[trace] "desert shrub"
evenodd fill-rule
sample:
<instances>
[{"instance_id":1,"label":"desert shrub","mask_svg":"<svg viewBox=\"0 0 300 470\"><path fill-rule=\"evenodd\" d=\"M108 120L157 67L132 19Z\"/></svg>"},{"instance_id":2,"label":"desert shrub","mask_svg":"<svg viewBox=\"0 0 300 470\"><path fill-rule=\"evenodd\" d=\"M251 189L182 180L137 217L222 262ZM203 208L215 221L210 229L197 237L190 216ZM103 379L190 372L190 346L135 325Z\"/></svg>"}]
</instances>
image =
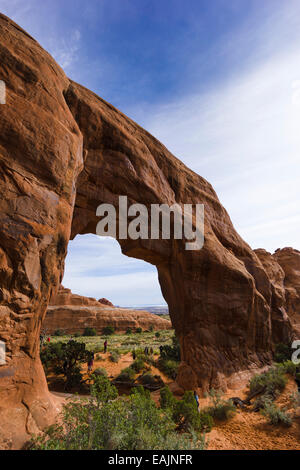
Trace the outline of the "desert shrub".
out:
<instances>
[{"instance_id":1,"label":"desert shrub","mask_svg":"<svg viewBox=\"0 0 300 470\"><path fill-rule=\"evenodd\" d=\"M139 381L142 385L155 386L163 386L164 384L160 376L156 375L154 375L150 372L147 372L145 373L139 377Z\"/></svg>"},{"instance_id":2,"label":"desert shrub","mask_svg":"<svg viewBox=\"0 0 300 470\"><path fill-rule=\"evenodd\" d=\"M63 336L65 335L65 331L61 329L56 329L53 334L53 336L60 337L58 336Z\"/></svg>"},{"instance_id":3,"label":"desert shrub","mask_svg":"<svg viewBox=\"0 0 300 470\"><path fill-rule=\"evenodd\" d=\"M291 401L292 407L296 409L296 408L300 407L300 395L299 391L297 392L296 392L290 395L290 399Z\"/></svg>"},{"instance_id":4,"label":"desert shrub","mask_svg":"<svg viewBox=\"0 0 300 470\"><path fill-rule=\"evenodd\" d=\"M286 373L291 375L294 377L296 376L298 368L299 367L290 360L288 360L277 365L278 368L282 370L283 373Z\"/></svg>"},{"instance_id":5,"label":"desert shrub","mask_svg":"<svg viewBox=\"0 0 300 470\"><path fill-rule=\"evenodd\" d=\"M97 336L97 332L95 328L87 327L86 326L83 332L83 335L82 336L86 337L90 337Z\"/></svg>"},{"instance_id":6,"label":"desert shrub","mask_svg":"<svg viewBox=\"0 0 300 470\"><path fill-rule=\"evenodd\" d=\"M116 378L115 380L119 382L128 382L130 383L134 381L135 376L135 372L132 368L128 367L128 368L123 369L120 373Z\"/></svg>"},{"instance_id":7,"label":"desert shrub","mask_svg":"<svg viewBox=\"0 0 300 470\"><path fill-rule=\"evenodd\" d=\"M274 397L272 395L264 394L262 395L261 395L257 398L255 400L253 404L253 410L256 411L262 410L269 401L273 401L274 399Z\"/></svg>"},{"instance_id":8,"label":"desert shrub","mask_svg":"<svg viewBox=\"0 0 300 470\"><path fill-rule=\"evenodd\" d=\"M168 386L164 386L160 391L160 407L163 409L168 409L173 412L174 409L177 401L170 390Z\"/></svg>"},{"instance_id":9,"label":"desert shrub","mask_svg":"<svg viewBox=\"0 0 300 470\"><path fill-rule=\"evenodd\" d=\"M158 338L160 338L161 335L159 331L155 333L155 337Z\"/></svg>"},{"instance_id":10,"label":"desert shrub","mask_svg":"<svg viewBox=\"0 0 300 470\"><path fill-rule=\"evenodd\" d=\"M149 329L150 332L153 332L154 331L154 327L152 324Z\"/></svg>"},{"instance_id":11,"label":"desert shrub","mask_svg":"<svg viewBox=\"0 0 300 470\"><path fill-rule=\"evenodd\" d=\"M172 415L174 420L180 429L187 430L191 428L197 431L206 432L210 432L212 428L213 424L213 420L209 413L205 410L199 412L194 395L193 391L186 391L182 399L178 401L176 400L174 404Z\"/></svg>"},{"instance_id":12,"label":"desert shrub","mask_svg":"<svg viewBox=\"0 0 300 470\"><path fill-rule=\"evenodd\" d=\"M190 433L183 433L179 434L175 432L176 425L169 414L158 408L147 392L140 389L136 390L127 398L117 398L117 391L105 377L97 377L91 391L91 397L86 401L76 399L65 405L59 424L51 427L42 436L33 438L31 449L51 450L169 450L205 449L205 438L196 434L192 429Z\"/></svg>"},{"instance_id":13,"label":"desert shrub","mask_svg":"<svg viewBox=\"0 0 300 470\"><path fill-rule=\"evenodd\" d=\"M119 355L118 351L112 351L109 358L111 362L118 363L120 359L120 353Z\"/></svg>"},{"instance_id":14,"label":"desert shrub","mask_svg":"<svg viewBox=\"0 0 300 470\"><path fill-rule=\"evenodd\" d=\"M270 424L275 425L282 424L286 426L291 426L292 422L291 416L287 413L285 409L281 410L277 405L270 400L266 400L264 406L264 407L261 411L261 412L264 416L268 418Z\"/></svg>"},{"instance_id":15,"label":"desert shrub","mask_svg":"<svg viewBox=\"0 0 300 470\"><path fill-rule=\"evenodd\" d=\"M172 379L176 379L179 365L179 362L176 361L171 359L168 359L160 357L157 362L157 364L158 368L170 378Z\"/></svg>"},{"instance_id":16,"label":"desert shrub","mask_svg":"<svg viewBox=\"0 0 300 470\"><path fill-rule=\"evenodd\" d=\"M231 400L223 400L223 393L219 390L215 390L213 389L209 391L208 396L210 399L210 404L206 410L208 414L217 420L225 421L231 418L236 412L236 408Z\"/></svg>"},{"instance_id":17,"label":"desert shrub","mask_svg":"<svg viewBox=\"0 0 300 470\"><path fill-rule=\"evenodd\" d=\"M142 358L137 358L131 365L130 367L137 373L141 372L145 367L145 363Z\"/></svg>"},{"instance_id":18,"label":"desert shrub","mask_svg":"<svg viewBox=\"0 0 300 470\"><path fill-rule=\"evenodd\" d=\"M139 328L136 328L135 332L139 334L143 333L142 332L142 328L141 327L137 327Z\"/></svg>"},{"instance_id":19,"label":"desert shrub","mask_svg":"<svg viewBox=\"0 0 300 470\"><path fill-rule=\"evenodd\" d=\"M282 343L278 343L275 348L274 361L278 363L286 362L291 360L291 358L293 351L290 345L289 345Z\"/></svg>"},{"instance_id":20,"label":"desert shrub","mask_svg":"<svg viewBox=\"0 0 300 470\"><path fill-rule=\"evenodd\" d=\"M114 334L115 332L115 328L112 326L107 326L102 329L102 334L105 336L109 336Z\"/></svg>"},{"instance_id":21,"label":"desert shrub","mask_svg":"<svg viewBox=\"0 0 300 470\"><path fill-rule=\"evenodd\" d=\"M150 399L151 397L150 391L146 389L141 385L137 385L136 387L132 388L131 395L138 394L139 394L145 397Z\"/></svg>"},{"instance_id":22,"label":"desert shrub","mask_svg":"<svg viewBox=\"0 0 300 470\"><path fill-rule=\"evenodd\" d=\"M287 379L284 374L285 373L282 367L273 367L268 371L261 374L255 375L250 381L249 390L250 388L250 394L256 394L263 393L274 398L281 392L283 391L287 383Z\"/></svg>"},{"instance_id":23,"label":"desert shrub","mask_svg":"<svg viewBox=\"0 0 300 470\"><path fill-rule=\"evenodd\" d=\"M107 377L107 372L105 368L100 367L95 370L94 369L93 375L98 376L102 376Z\"/></svg>"},{"instance_id":24,"label":"desert shrub","mask_svg":"<svg viewBox=\"0 0 300 470\"><path fill-rule=\"evenodd\" d=\"M80 332L76 332L74 335L75 338L77 338L81 337L81 333Z\"/></svg>"},{"instance_id":25,"label":"desert shrub","mask_svg":"<svg viewBox=\"0 0 300 470\"><path fill-rule=\"evenodd\" d=\"M71 340L66 343L59 342L57 343L52 343L46 346L41 352L41 360L47 372L51 369L55 375L63 374L65 381L65 389L67 390L80 385L82 381L82 378L80 364L87 361L90 356L89 350L88 352L84 343L81 343Z\"/></svg>"},{"instance_id":26,"label":"desert shrub","mask_svg":"<svg viewBox=\"0 0 300 470\"><path fill-rule=\"evenodd\" d=\"M129 326L126 331L127 336L128 335L131 335L132 334L132 330Z\"/></svg>"}]
</instances>

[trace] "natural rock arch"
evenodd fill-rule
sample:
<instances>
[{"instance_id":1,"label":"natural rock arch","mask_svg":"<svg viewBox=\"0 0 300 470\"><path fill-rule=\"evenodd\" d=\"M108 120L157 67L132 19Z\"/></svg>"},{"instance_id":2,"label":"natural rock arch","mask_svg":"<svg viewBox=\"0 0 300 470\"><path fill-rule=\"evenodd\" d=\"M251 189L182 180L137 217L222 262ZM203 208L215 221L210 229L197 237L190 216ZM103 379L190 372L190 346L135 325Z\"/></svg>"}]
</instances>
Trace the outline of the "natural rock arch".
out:
<instances>
[{"instance_id":1,"label":"natural rock arch","mask_svg":"<svg viewBox=\"0 0 300 470\"><path fill-rule=\"evenodd\" d=\"M188 389L223 385L237 373L262 366L271 361L273 317L271 284L263 267L256 255L236 232L226 211L209 183L190 170L153 137L131 120L93 93L68 79L62 70L35 40L5 16L0 15L0 78L6 82L7 103L0 108L0 173L1 177L0 216L1 220L0 255L0 340L6 341L8 365L0 367L0 409L2 437L18 448L29 434L51 422L58 408L49 394L39 358L39 332L51 294L60 285L69 238L84 233L96 233L96 207L103 202L116 204L119 195L127 195L130 202L140 202L148 206L153 203L201 203L205 205L205 244L201 251L185 251L183 241L165 240L119 241L125 255L143 259L156 265L163 294L169 306L171 318L181 344L182 358L178 381L181 386ZM285 340L290 334L290 324L283 310L276 312L276 335Z\"/></svg>"}]
</instances>

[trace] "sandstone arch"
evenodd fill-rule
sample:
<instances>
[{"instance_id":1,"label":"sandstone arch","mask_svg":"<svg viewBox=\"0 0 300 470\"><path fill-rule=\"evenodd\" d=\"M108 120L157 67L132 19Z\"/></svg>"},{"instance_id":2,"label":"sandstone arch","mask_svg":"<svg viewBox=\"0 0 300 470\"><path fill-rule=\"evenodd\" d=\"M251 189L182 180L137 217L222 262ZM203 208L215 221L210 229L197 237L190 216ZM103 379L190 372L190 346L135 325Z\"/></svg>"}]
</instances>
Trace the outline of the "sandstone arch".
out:
<instances>
[{"instance_id":1,"label":"sandstone arch","mask_svg":"<svg viewBox=\"0 0 300 470\"><path fill-rule=\"evenodd\" d=\"M96 207L103 202L115 203L118 195L127 195L131 202L154 203L205 203L205 247L199 252L185 251L181 241L120 241L123 253L156 264L163 294L169 306L173 324L180 340L183 359L178 380L184 388L218 386L237 373L267 364L271 358L273 326L272 297L276 294L258 257L236 232L226 211L209 183L178 160L157 140L131 120L93 93L68 79L62 70L41 46L10 19L0 15L0 78L5 81L7 89L7 105L0 105L0 170L1 178L0 215L1 225L0 248L0 339L7 345L7 366L0 367L0 408L2 443L14 441L14 447L19 447L28 435L50 422L57 411L55 403L49 394L39 358L39 332L52 291L57 288L61 281L68 240L77 234L94 233L97 220L95 215ZM291 334L290 324L284 310L276 310L276 335L284 340Z\"/></svg>"}]
</instances>

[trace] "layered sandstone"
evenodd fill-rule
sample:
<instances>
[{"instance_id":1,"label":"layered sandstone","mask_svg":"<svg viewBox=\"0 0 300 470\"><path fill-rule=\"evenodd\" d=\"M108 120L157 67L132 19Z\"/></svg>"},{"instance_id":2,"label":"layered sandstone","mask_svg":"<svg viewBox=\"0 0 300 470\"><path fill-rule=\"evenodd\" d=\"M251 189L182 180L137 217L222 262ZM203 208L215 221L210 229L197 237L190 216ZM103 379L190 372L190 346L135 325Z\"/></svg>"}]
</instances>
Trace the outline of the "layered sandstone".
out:
<instances>
[{"instance_id":1,"label":"layered sandstone","mask_svg":"<svg viewBox=\"0 0 300 470\"><path fill-rule=\"evenodd\" d=\"M69 80L49 54L33 39L10 19L0 15L0 78L6 82L7 104L0 107L0 223L0 340L5 341L7 349L7 366L0 366L0 411L2 444L20 446L33 430L40 429L52 421L57 410L49 394L39 358L39 334L50 298L60 285L69 238L84 233L95 233L97 221L96 208L101 203L117 204L119 195L127 195L129 203L140 202L149 208L151 203L205 204L205 243L201 251L186 251L183 240L119 240L123 253L156 264L162 292L169 306L170 315L181 345L182 359L178 380L182 388L205 388L223 385L242 371L253 370L271 362L274 341L286 341L292 333L288 319L278 303L275 316L272 305L275 287L257 256L237 233L211 185L204 179L190 170L152 136L115 108L90 91Z\"/></svg>"},{"instance_id":2,"label":"layered sandstone","mask_svg":"<svg viewBox=\"0 0 300 470\"><path fill-rule=\"evenodd\" d=\"M52 334L58 329L62 330L67 334L81 333L87 327L95 328L98 334L102 334L103 328L107 326L113 326L116 332L126 332L129 327L133 330L139 327L146 331L152 328L155 330L167 330L172 328L171 322L161 318L157 315L145 311L121 308L114 307L110 302L105 299L110 305L105 304L95 299L73 294L70 289L61 287L56 295L52 298L47 310L47 314L43 323L43 328L47 334Z\"/></svg>"},{"instance_id":3,"label":"layered sandstone","mask_svg":"<svg viewBox=\"0 0 300 470\"><path fill-rule=\"evenodd\" d=\"M255 250L267 273L270 280L272 289L271 310L273 318L273 325L277 323L276 332L274 327L274 339L279 341L282 337L282 331L286 323L282 323L283 317L287 317L292 324L297 337L299 337L300 331L300 251L288 247L287 248L279 249L272 254L263 249Z\"/></svg>"},{"instance_id":4,"label":"layered sandstone","mask_svg":"<svg viewBox=\"0 0 300 470\"><path fill-rule=\"evenodd\" d=\"M95 298L82 296L74 293L69 289L61 285L56 293L53 294L49 302L49 306L62 306L66 305L73 306L94 306L98 307L102 305L106 305L112 307L114 307L112 303L106 299L102 298L97 301Z\"/></svg>"},{"instance_id":5,"label":"layered sandstone","mask_svg":"<svg viewBox=\"0 0 300 470\"><path fill-rule=\"evenodd\" d=\"M297 332L297 339L300 339L300 267L300 251L299 251L289 247L282 249L277 249L273 256L284 272L284 283L286 302L286 309L289 317L294 326L294 328Z\"/></svg>"}]
</instances>

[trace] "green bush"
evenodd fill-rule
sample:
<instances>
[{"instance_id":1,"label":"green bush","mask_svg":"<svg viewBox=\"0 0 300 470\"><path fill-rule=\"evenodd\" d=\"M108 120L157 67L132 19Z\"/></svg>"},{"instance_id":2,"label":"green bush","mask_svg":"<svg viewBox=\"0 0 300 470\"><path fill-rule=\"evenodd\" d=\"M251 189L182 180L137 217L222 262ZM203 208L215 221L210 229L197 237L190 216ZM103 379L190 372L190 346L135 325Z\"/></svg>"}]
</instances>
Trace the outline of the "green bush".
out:
<instances>
[{"instance_id":1,"label":"green bush","mask_svg":"<svg viewBox=\"0 0 300 470\"><path fill-rule=\"evenodd\" d=\"M290 360L288 360L277 365L278 368L282 370L282 372L290 375L294 377L296 376L298 368L299 367Z\"/></svg>"},{"instance_id":2,"label":"green bush","mask_svg":"<svg viewBox=\"0 0 300 470\"><path fill-rule=\"evenodd\" d=\"M135 377L135 372L132 368L128 367L128 368L123 369L120 373L116 378L115 380L118 382L132 383L134 381Z\"/></svg>"},{"instance_id":3,"label":"green bush","mask_svg":"<svg viewBox=\"0 0 300 470\"><path fill-rule=\"evenodd\" d=\"M165 374L170 378L174 380L176 379L179 365L179 362L176 361L171 359L168 359L160 357L157 362L157 367Z\"/></svg>"},{"instance_id":4,"label":"green bush","mask_svg":"<svg viewBox=\"0 0 300 470\"><path fill-rule=\"evenodd\" d=\"M76 399L65 405L63 413L59 420L60 424L50 427L43 435L32 440L32 449L47 450L120 450L188 450L205 448L205 437L197 435L194 431L179 434L175 431L176 425L168 412L156 407L155 403L148 394L139 389L127 397L117 398L117 391L105 377L98 377L92 388L92 393L87 401Z\"/></svg>"},{"instance_id":5,"label":"green bush","mask_svg":"<svg viewBox=\"0 0 300 470\"><path fill-rule=\"evenodd\" d=\"M105 368L100 367L95 370L94 369L93 375L98 376L102 376L106 377L108 376L107 372Z\"/></svg>"},{"instance_id":6,"label":"green bush","mask_svg":"<svg viewBox=\"0 0 300 470\"><path fill-rule=\"evenodd\" d=\"M112 326L107 326L103 328L102 333L103 335L108 336L113 335L115 332L115 328Z\"/></svg>"},{"instance_id":7,"label":"green bush","mask_svg":"<svg viewBox=\"0 0 300 470\"><path fill-rule=\"evenodd\" d=\"M284 376L285 372L281 367L273 367L268 371L261 374L257 374L251 379L249 388L250 390L250 394L257 394L262 393L275 398L279 393L283 391L285 387L288 379Z\"/></svg>"},{"instance_id":8,"label":"green bush","mask_svg":"<svg viewBox=\"0 0 300 470\"><path fill-rule=\"evenodd\" d=\"M150 391L146 389L141 385L137 385L137 386L132 388L131 395L138 394L139 394L145 397L146 398L150 399L151 397Z\"/></svg>"},{"instance_id":9,"label":"green bush","mask_svg":"<svg viewBox=\"0 0 300 470\"><path fill-rule=\"evenodd\" d=\"M158 330L155 334L156 339L157 338L160 338L161 335L159 331Z\"/></svg>"},{"instance_id":10,"label":"green bush","mask_svg":"<svg viewBox=\"0 0 300 470\"><path fill-rule=\"evenodd\" d=\"M300 407L300 395L299 391L296 392L290 395L291 403L292 403L292 407L295 408L295 409Z\"/></svg>"},{"instance_id":11,"label":"green bush","mask_svg":"<svg viewBox=\"0 0 300 470\"><path fill-rule=\"evenodd\" d=\"M41 360L46 372L52 370L55 375L63 375L65 380L65 389L67 390L80 385L82 381L82 377L81 373L80 364L87 361L90 357L90 352L86 350L86 344L77 342L75 340L71 340L66 343L61 342L55 343L51 343L44 348L41 352Z\"/></svg>"},{"instance_id":12,"label":"green bush","mask_svg":"<svg viewBox=\"0 0 300 470\"><path fill-rule=\"evenodd\" d=\"M61 329L58 329L54 331L53 336L59 337L60 336L65 336L65 331Z\"/></svg>"},{"instance_id":13,"label":"green bush","mask_svg":"<svg viewBox=\"0 0 300 470\"><path fill-rule=\"evenodd\" d=\"M147 385L153 387L162 387L165 385L164 384L160 376L158 375L154 375L150 372L146 372L139 377L139 381L141 384L146 386Z\"/></svg>"},{"instance_id":14,"label":"green bush","mask_svg":"<svg viewBox=\"0 0 300 470\"><path fill-rule=\"evenodd\" d=\"M143 328L139 327L137 328L136 329L136 333L141 334L142 333L142 329Z\"/></svg>"},{"instance_id":15,"label":"green bush","mask_svg":"<svg viewBox=\"0 0 300 470\"><path fill-rule=\"evenodd\" d=\"M210 432L212 428L213 424L213 420L209 413L205 410L199 412L194 395L193 391L186 391L182 399L178 401L176 401L173 410L173 417L174 421L178 424L180 429L187 430L191 428L197 431L206 432Z\"/></svg>"},{"instance_id":16,"label":"green bush","mask_svg":"<svg viewBox=\"0 0 300 470\"><path fill-rule=\"evenodd\" d=\"M87 327L86 327L83 332L83 335L82 336L86 337L90 337L97 336L97 332L95 328Z\"/></svg>"},{"instance_id":17,"label":"green bush","mask_svg":"<svg viewBox=\"0 0 300 470\"><path fill-rule=\"evenodd\" d=\"M116 351L112 351L109 358L111 362L118 363L120 359L120 354Z\"/></svg>"},{"instance_id":18,"label":"green bush","mask_svg":"<svg viewBox=\"0 0 300 470\"><path fill-rule=\"evenodd\" d=\"M164 386L160 391L160 407L163 409L168 409L172 411L172 413L174 409L177 401L170 390L168 386Z\"/></svg>"},{"instance_id":19,"label":"green bush","mask_svg":"<svg viewBox=\"0 0 300 470\"><path fill-rule=\"evenodd\" d=\"M277 344L275 348L274 361L278 363L286 362L291 360L291 358L293 351L290 345L289 345L281 343Z\"/></svg>"},{"instance_id":20,"label":"green bush","mask_svg":"<svg viewBox=\"0 0 300 470\"><path fill-rule=\"evenodd\" d=\"M80 332L76 332L74 335L75 338L77 338L81 337L81 333Z\"/></svg>"},{"instance_id":21,"label":"green bush","mask_svg":"<svg viewBox=\"0 0 300 470\"><path fill-rule=\"evenodd\" d=\"M275 425L282 424L288 427L292 425L292 421L291 417L287 412L286 414L286 410L282 410L274 403L270 400L266 400L268 401L265 401L264 407L261 411L261 412L264 416L268 418L270 424Z\"/></svg>"},{"instance_id":22,"label":"green bush","mask_svg":"<svg viewBox=\"0 0 300 470\"><path fill-rule=\"evenodd\" d=\"M132 334L132 330L129 326L126 331L127 336L128 335L131 335Z\"/></svg>"},{"instance_id":23,"label":"green bush","mask_svg":"<svg viewBox=\"0 0 300 470\"><path fill-rule=\"evenodd\" d=\"M142 358L138 358L129 366L137 373L141 372L144 368L145 370L145 363Z\"/></svg>"},{"instance_id":24,"label":"green bush","mask_svg":"<svg viewBox=\"0 0 300 470\"><path fill-rule=\"evenodd\" d=\"M221 391L212 389L208 394L210 401L210 406L206 409L207 413L215 419L221 421L225 421L231 418L236 412L236 408L231 400L224 400L223 395Z\"/></svg>"}]
</instances>

